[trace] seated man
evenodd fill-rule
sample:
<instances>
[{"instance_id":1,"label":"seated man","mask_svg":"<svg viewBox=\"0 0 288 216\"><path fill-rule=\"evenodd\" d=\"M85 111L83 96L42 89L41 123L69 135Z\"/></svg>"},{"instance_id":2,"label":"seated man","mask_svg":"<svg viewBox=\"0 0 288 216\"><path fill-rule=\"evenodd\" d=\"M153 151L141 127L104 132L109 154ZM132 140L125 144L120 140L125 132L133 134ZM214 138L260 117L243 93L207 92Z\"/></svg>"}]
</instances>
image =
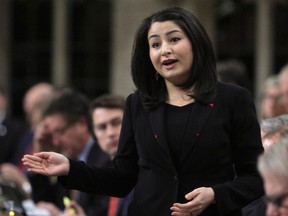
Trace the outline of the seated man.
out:
<instances>
[{"instance_id":1,"label":"seated man","mask_svg":"<svg viewBox=\"0 0 288 216\"><path fill-rule=\"evenodd\" d=\"M282 126L279 126L273 130L267 131L267 132L262 138L262 143L265 151L267 151L271 146L276 144L281 140L288 136L288 129L287 125L283 124ZM263 196L256 200L251 203L242 209L242 216L265 216L266 208L266 203L265 196ZM275 119L276 122L276 118L272 118Z\"/></svg>"},{"instance_id":2,"label":"seated man","mask_svg":"<svg viewBox=\"0 0 288 216\"><path fill-rule=\"evenodd\" d=\"M89 102L83 94L70 90L68 90L63 92L51 102L44 112L42 122L36 127L34 149L36 151L42 150L51 151L52 147L58 151L61 150L67 157L84 161L89 165L104 166L110 161L109 157L100 149L92 134L91 125L91 117L89 111ZM72 191L70 197L79 203L85 211L87 216L106 216L108 206L109 196L95 195L84 193L77 191ZM45 176L38 175L38 177L32 175L30 179L31 179L32 188L42 194L37 194L37 198L40 202L46 199L42 195L49 196L50 192L43 184ZM59 194L55 199L58 199L63 205L63 198L66 194ZM53 177L50 181L56 181ZM49 202L52 200L45 200ZM42 207L44 206L42 202Z\"/></svg>"},{"instance_id":3,"label":"seated man","mask_svg":"<svg viewBox=\"0 0 288 216\"><path fill-rule=\"evenodd\" d=\"M269 147L265 153L261 155L258 161L258 168L262 177L264 181L264 185L266 196L267 207L266 211L266 215L269 216L279 215L284 216L288 216L288 174L287 176L288 170L288 137L286 137L274 145Z\"/></svg>"},{"instance_id":4,"label":"seated man","mask_svg":"<svg viewBox=\"0 0 288 216\"><path fill-rule=\"evenodd\" d=\"M123 97L116 95L108 94L99 97L94 100L91 105L91 111L93 126L94 133L97 139L99 145L102 150L109 155L111 161L115 156L117 152L121 128L125 105L125 101ZM130 192L125 198L120 199L112 197L110 199L108 216L126 216L128 207L132 199L133 193L134 192ZM115 208L111 207L116 201Z\"/></svg>"}]
</instances>

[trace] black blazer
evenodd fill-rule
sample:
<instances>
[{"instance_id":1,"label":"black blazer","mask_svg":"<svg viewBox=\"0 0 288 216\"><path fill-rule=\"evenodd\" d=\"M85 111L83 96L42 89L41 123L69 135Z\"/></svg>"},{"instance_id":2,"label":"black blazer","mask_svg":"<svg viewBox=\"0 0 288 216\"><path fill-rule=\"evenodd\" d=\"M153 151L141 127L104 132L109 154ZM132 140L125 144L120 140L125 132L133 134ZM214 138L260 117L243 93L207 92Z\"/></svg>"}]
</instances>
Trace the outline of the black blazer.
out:
<instances>
[{"instance_id":1,"label":"black blazer","mask_svg":"<svg viewBox=\"0 0 288 216\"><path fill-rule=\"evenodd\" d=\"M195 101L188 126L191 133L187 133L181 154L180 170L176 170L169 151L165 131L165 104L161 105L155 110L148 113L144 112L138 92L131 94L127 99L117 157L113 161L114 169L103 169L87 166L80 162L70 161L70 170L69 175L60 177L59 181L67 187L77 188L83 190L117 196L125 196L135 185L134 198L129 209L129 216L148 216L152 215L163 216L171 215L170 207L176 202L185 202L184 195L197 187L213 187L216 203L208 207L201 215L221 216L230 215L241 215L241 208L263 194L262 182L256 168L257 157L263 150L260 135L260 128L258 123L252 98L248 91L236 86L219 83L214 101L209 104L202 104Z\"/></svg>"},{"instance_id":2,"label":"black blazer","mask_svg":"<svg viewBox=\"0 0 288 216\"><path fill-rule=\"evenodd\" d=\"M242 216L265 216L266 214L267 202L265 198L265 196L263 196L261 197L249 204L245 207L242 210Z\"/></svg>"}]
</instances>

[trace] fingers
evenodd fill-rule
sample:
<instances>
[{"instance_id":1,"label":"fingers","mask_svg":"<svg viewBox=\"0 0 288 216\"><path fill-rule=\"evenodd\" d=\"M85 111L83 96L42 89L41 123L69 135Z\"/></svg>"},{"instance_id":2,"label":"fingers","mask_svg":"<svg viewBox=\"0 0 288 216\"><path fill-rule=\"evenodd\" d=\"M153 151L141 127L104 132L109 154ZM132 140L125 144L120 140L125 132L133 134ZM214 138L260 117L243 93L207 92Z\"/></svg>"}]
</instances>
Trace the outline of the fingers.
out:
<instances>
[{"instance_id":1,"label":"fingers","mask_svg":"<svg viewBox=\"0 0 288 216\"><path fill-rule=\"evenodd\" d=\"M201 207L197 202L189 201L191 202L183 203L174 203L172 207L170 209L172 212L171 216L172 215L179 216L194 215L198 215L201 211Z\"/></svg>"},{"instance_id":2,"label":"fingers","mask_svg":"<svg viewBox=\"0 0 288 216\"><path fill-rule=\"evenodd\" d=\"M26 162L22 163L26 166L27 166L28 171L31 172L29 171L34 172L38 172L36 173L40 172L37 170L42 170L42 167L38 165L40 164L36 164L28 162Z\"/></svg>"},{"instance_id":3,"label":"fingers","mask_svg":"<svg viewBox=\"0 0 288 216\"><path fill-rule=\"evenodd\" d=\"M39 152L37 153L32 154L34 155L28 154L24 155L22 159L22 161L26 161L24 162L28 161L33 162L31 161L40 162L44 159L50 158L48 157L50 156L49 152Z\"/></svg>"},{"instance_id":4,"label":"fingers","mask_svg":"<svg viewBox=\"0 0 288 216\"><path fill-rule=\"evenodd\" d=\"M190 209L189 205L187 203L183 204L179 203L175 203L170 209L172 211L171 215L178 216L190 216L192 211Z\"/></svg>"},{"instance_id":5,"label":"fingers","mask_svg":"<svg viewBox=\"0 0 288 216\"><path fill-rule=\"evenodd\" d=\"M33 155L39 157L42 161L42 159L46 159L50 157L51 153L52 152L36 152L38 153L34 153Z\"/></svg>"},{"instance_id":6,"label":"fingers","mask_svg":"<svg viewBox=\"0 0 288 216\"><path fill-rule=\"evenodd\" d=\"M185 197L188 201L187 203L176 203L170 208L172 211L172 215L182 216L189 215L198 215L206 209L210 204L214 202L214 192L212 188L208 188L202 187L194 190L186 194Z\"/></svg>"},{"instance_id":7,"label":"fingers","mask_svg":"<svg viewBox=\"0 0 288 216\"><path fill-rule=\"evenodd\" d=\"M196 198L199 202L200 203L205 207L206 207L212 203L215 202L215 197L213 189L209 187L200 187L185 195L185 198L188 200L192 200Z\"/></svg>"},{"instance_id":8,"label":"fingers","mask_svg":"<svg viewBox=\"0 0 288 216\"><path fill-rule=\"evenodd\" d=\"M30 168L35 168L37 165L38 167L41 162L41 159L35 156L31 155L25 155L22 159L22 161L23 165L27 167L29 171Z\"/></svg>"},{"instance_id":9,"label":"fingers","mask_svg":"<svg viewBox=\"0 0 288 216\"><path fill-rule=\"evenodd\" d=\"M185 195L185 197L187 200L191 200L198 196L200 194L201 190L197 188L197 189L194 190Z\"/></svg>"},{"instance_id":10,"label":"fingers","mask_svg":"<svg viewBox=\"0 0 288 216\"><path fill-rule=\"evenodd\" d=\"M41 158L38 158L40 157L35 154L36 155L31 155L27 154L23 156L22 161L39 161L37 162L41 161Z\"/></svg>"},{"instance_id":11,"label":"fingers","mask_svg":"<svg viewBox=\"0 0 288 216\"><path fill-rule=\"evenodd\" d=\"M33 155L24 155L24 157L22 159L23 165L25 165L28 169L28 171L34 171L42 169L42 159L37 156Z\"/></svg>"}]
</instances>

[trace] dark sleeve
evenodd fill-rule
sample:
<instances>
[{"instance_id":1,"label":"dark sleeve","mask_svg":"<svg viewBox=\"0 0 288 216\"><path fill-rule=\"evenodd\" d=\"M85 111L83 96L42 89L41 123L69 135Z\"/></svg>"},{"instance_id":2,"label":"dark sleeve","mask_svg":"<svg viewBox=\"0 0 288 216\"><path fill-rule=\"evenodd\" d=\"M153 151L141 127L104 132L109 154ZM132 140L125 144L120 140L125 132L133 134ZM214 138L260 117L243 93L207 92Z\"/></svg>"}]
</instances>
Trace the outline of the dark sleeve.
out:
<instances>
[{"instance_id":1,"label":"dark sleeve","mask_svg":"<svg viewBox=\"0 0 288 216\"><path fill-rule=\"evenodd\" d=\"M137 165L138 158L131 122L130 115L129 117L131 102L131 97L127 97L126 106L124 114L123 119L119 143L118 152L115 158L114 158L112 167L101 168L94 166L89 166L83 162L76 161L70 160L70 170L68 176L62 176L58 178L59 182L64 186L71 189L76 189L81 191L112 196L124 197L130 192L135 185L137 179L138 173L138 163Z\"/></svg>"},{"instance_id":2,"label":"dark sleeve","mask_svg":"<svg viewBox=\"0 0 288 216\"><path fill-rule=\"evenodd\" d=\"M265 216L266 214L266 204L265 197L263 196L249 204L242 209L242 216Z\"/></svg>"},{"instance_id":3,"label":"dark sleeve","mask_svg":"<svg viewBox=\"0 0 288 216\"><path fill-rule=\"evenodd\" d=\"M215 193L215 197L218 209L220 215L226 215L234 210L239 209L258 198L264 193L263 188L262 180L257 170L257 158L263 151L260 133L260 127L258 122L254 104L251 96L247 90L239 89L231 100L231 113L232 129L230 137L231 143L231 150L235 173L235 179L222 184L216 185L212 187Z\"/></svg>"}]
</instances>

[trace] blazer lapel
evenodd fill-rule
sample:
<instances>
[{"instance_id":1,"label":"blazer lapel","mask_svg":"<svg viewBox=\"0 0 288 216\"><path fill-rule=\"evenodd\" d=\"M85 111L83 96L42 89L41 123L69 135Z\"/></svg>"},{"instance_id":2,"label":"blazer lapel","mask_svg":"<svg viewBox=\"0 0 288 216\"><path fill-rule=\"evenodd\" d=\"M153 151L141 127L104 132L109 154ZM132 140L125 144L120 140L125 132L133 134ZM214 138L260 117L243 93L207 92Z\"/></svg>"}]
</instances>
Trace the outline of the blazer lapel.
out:
<instances>
[{"instance_id":1,"label":"blazer lapel","mask_svg":"<svg viewBox=\"0 0 288 216\"><path fill-rule=\"evenodd\" d=\"M168 162L174 167L171 156L167 141L167 139L165 129L165 118L164 120L165 114L165 108L164 104L162 104L156 109L150 112L149 115L151 127L155 138L157 142L163 150L164 153L166 154Z\"/></svg>"},{"instance_id":2,"label":"blazer lapel","mask_svg":"<svg viewBox=\"0 0 288 216\"><path fill-rule=\"evenodd\" d=\"M194 146L195 146L197 142L199 137L202 135L201 132L203 127L207 121L209 115L214 106L214 103L207 104L203 104L198 102L195 102L194 106L192 108L187 127L186 133L184 139L184 144L182 148L181 155L181 165L184 161L185 163L186 158L190 156Z\"/></svg>"}]
</instances>

